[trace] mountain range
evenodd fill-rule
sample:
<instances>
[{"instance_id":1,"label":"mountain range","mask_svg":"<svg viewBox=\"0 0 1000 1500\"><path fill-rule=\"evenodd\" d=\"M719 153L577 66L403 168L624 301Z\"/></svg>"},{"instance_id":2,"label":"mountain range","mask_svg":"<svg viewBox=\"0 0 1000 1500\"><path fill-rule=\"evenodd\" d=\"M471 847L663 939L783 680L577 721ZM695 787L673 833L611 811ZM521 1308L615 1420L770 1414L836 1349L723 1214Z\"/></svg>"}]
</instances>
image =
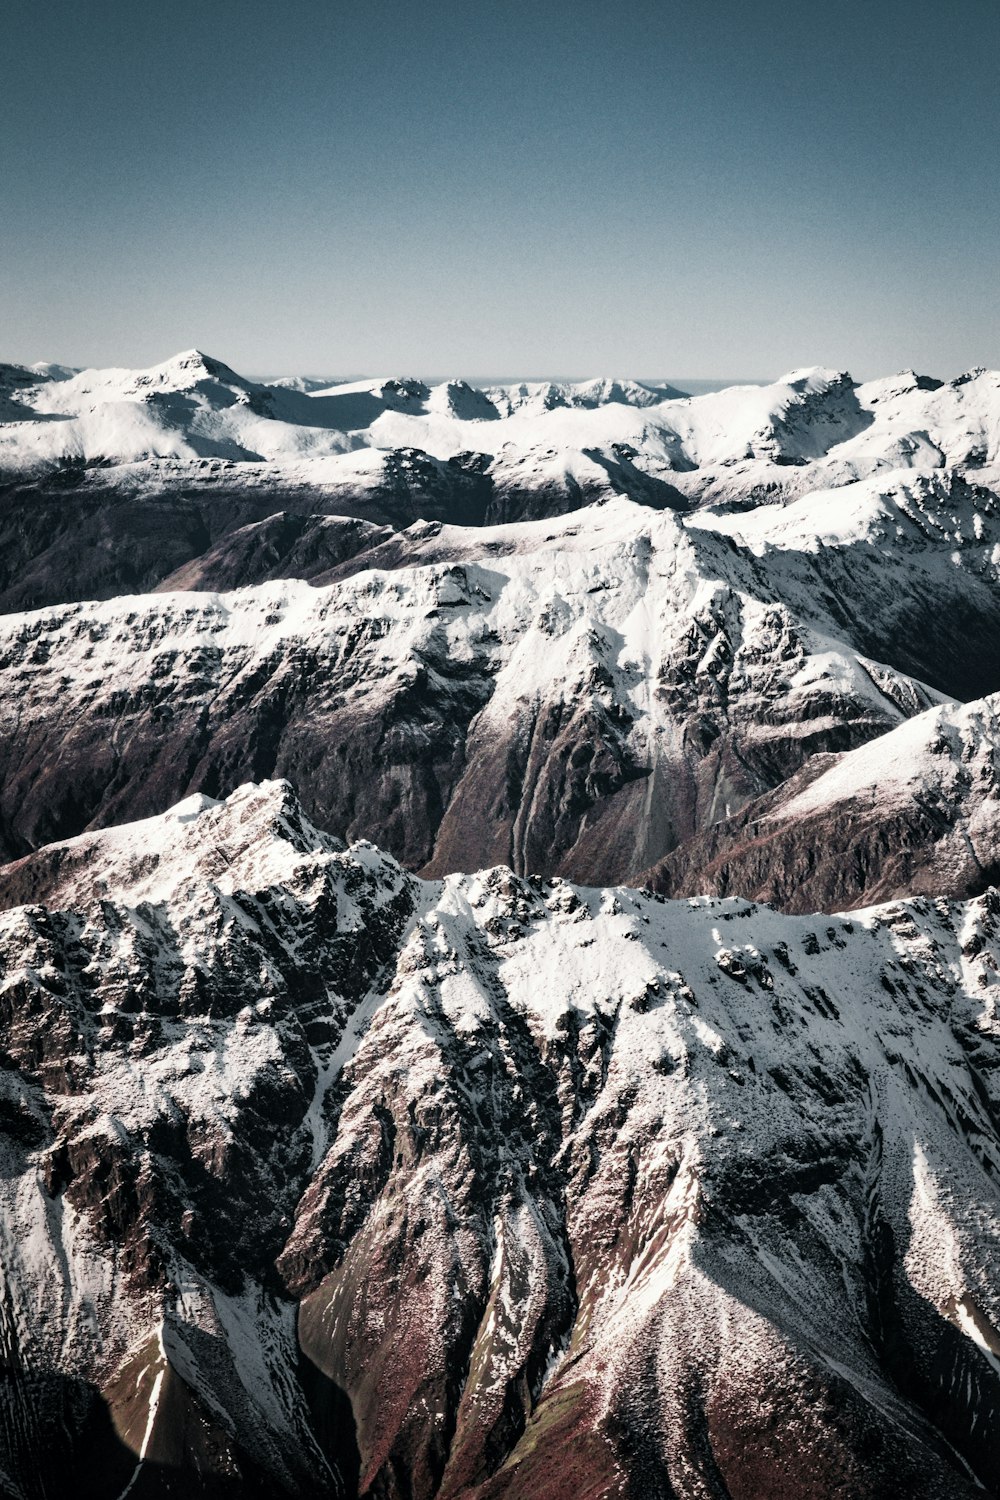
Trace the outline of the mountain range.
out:
<instances>
[{"instance_id":1,"label":"mountain range","mask_svg":"<svg viewBox=\"0 0 1000 1500\"><path fill-rule=\"evenodd\" d=\"M146 371L0 366L0 1489L15 1500L183 1495L411 1500L879 1500L1000 1494L1000 1194L1000 374L980 369L946 382L910 372L866 383L823 369L691 398L663 383L255 382L195 350Z\"/></svg>"}]
</instances>

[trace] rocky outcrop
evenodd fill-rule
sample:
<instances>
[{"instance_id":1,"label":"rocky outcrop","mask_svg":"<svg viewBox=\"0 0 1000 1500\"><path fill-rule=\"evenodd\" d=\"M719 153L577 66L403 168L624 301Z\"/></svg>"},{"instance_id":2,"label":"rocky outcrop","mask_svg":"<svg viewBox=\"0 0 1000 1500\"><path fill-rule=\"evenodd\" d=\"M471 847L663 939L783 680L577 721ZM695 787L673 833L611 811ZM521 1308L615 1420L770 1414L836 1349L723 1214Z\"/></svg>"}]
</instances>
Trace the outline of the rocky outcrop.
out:
<instances>
[{"instance_id":1,"label":"rocky outcrop","mask_svg":"<svg viewBox=\"0 0 1000 1500\"><path fill-rule=\"evenodd\" d=\"M526 1497L696 1495L712 1499L904 1494L917 1500L1000 1492L991 1423L1000 1397L998 1259L1000 909L993 892L964 905L920 899L845 918L792 918L738 899L669 903L639 891L582 889L498 870L425 884L364 843L346 851L307 822L287 785L244 788L222 804L194 798L161 817L32 854L0 878L14 906L0 919L0 1054L3 1403L0 1470L11 1495L57 1494L79 1473L87 1495L152 1494Z\"/></svg>"},{"instance_id":2,"label":"rocky outcrop","mask_svg":"<svg viewBox=\"0 0 1000 1500\"><path fill-rule=\"evenodd\" d=\"M1000 658L995 645L1000 627L1000 509L996 485L978 484L979 474L945 471L920 475L895 474L812 494L786 506L761 506L750 512L725 516L705 511L691 521L732 538L747 565L750 555L766 576L769 589L802 617L878 661L887 663L963 701L1000 690Z\"/></svg>"}]
</instances>

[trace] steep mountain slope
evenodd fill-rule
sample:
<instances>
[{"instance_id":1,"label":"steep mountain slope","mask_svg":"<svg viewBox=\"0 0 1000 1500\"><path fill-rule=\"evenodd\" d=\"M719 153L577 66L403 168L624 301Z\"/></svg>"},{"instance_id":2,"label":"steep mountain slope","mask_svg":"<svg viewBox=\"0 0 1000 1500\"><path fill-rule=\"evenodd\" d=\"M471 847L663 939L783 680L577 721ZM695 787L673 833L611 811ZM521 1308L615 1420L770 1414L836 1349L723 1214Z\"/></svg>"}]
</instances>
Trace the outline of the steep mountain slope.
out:
<instances>
[{"instance_id":1,"label":"steep mountain slope","mask_svg":"<svg viewBox=\"0 0 1000 1500\"><path fill-rule=\"evenodd\" d=\"M288 580L222 594L174 593L63 607L0 619L0 845L10 856L92 826L158 811L190 792L225 793L245 779L287 774L320 825L339 835L372 837L409 865L435 874L505 861L521 872L617 880L643 870L691 835L783 781L813 754L861 745L936 701L935 693L827 632L819 600L808 600L809 624L775 592L758 562L712 531L685 529L674 516L620 501L548 524L470 530L421 526L345 561L340 574L387 555L388 571L368 569L319 588Z\"/></svg>"},{"instance_id":2,"label":"steep mountain slope","mask_svg":"<svg viewBox=\"0 0 1000 1500\"><path fill-rule=\"evenodd\" d=\"M730 535L740 548L759 560L772 590L806 618L815 617L866 653L880 657L957 697L972 698L1000 689L1000 504L996 485L975 482L961 473L949 471L923 475L896 473L809 495L782 508L766 506L734 516L703 511L690 518L691 525Z\"/></svg>"},{"instance_id":3,"label":"steep mountain slope","mask_svg":"<svg viewBox=\"0 0 1000 1500\"><path fill-rule=\"evenodd\" d=\"M946 695L974 699L1000 687L1000 508L993 492L955 476L892 476L733 516L704 511L684 520L621 500L545 523L469 529L418 522L402 531L353 519L280 515L230 534L166 581L175 590L252 585L233 594L170 594L36 612L0 621L0 766L0 837L8 857L87 826L156 811L190 792L224 793L248 777L290 775L321 825L340 835L373 837L411 866L436 873L503 861L520 870L590 879L637 878L650 866L785 782L813 757L865 744ZM834 906L900 889L846 863ZM723 829L674 862L684 887L729 844ZM783 904L795 898L787 884L762 887Z\"/></svg>"},{"instance_id":4,"label":"steep mountain slope","mask_svg":"<svg viewBox=\"0 0 1000 1500\"><path fill-rule=\"evenodd\" d=\"M820 755L775 791L749 803L739 813L704 830L668 856L646 877L654 888L669 895L736 892L802 912L868 904L908 893L974 895L1000 883L1000 696L994 695L961 708L942 706L919 715L870 744L840 756Z\"/></svg>"},{"instance_id":5,"label":"steep mountain slope","mask_svg":"<svg viewBox=\"0 0 1000 1500\"><path fill-rule=\"evenodd\" d=\"M268 463L176 459L59 470L11 481L1 522L0 605L31 604L157 588L164 598L9 618L2 626L0 851L9 856L92 825L156 811L191 791L226 792L246 778L290 774L318 822L337 834L372 836L412 867L435 874L492 863L591 880L634 879L667 856L674 862L657 876L686 890L715 859L785 904L796 899L787 874L780 888L729 855L744 842L740 809L777 789L816 755L858 747L944 696L971 701L1000 689L1000 507L990 464L996 381L984 374L943 385L908 374L858 388L845 376L807 370L771 387L734 389L689 401L618 383L514 391L502 415L497 392L390 380L311 392L263 387L194 352L148 372L88 372L56 379L8 369L5 385L60 424L88 397L95 411L141 408L177 431L223 434L252 419L277 427L338 420L353 452ZM895 875L846 863L833 904L900 889ZM679 485L713 473L742 507L690 509ZM878 466L919 418L935 441L889 473ZM398 446L408 422L444 454L477 432L489 451L437 456ZM651 448L607 441L626 423L653 433L671 483L652 474ZM941 831L911 807L907 829L920 847L900 869L920 867ZM793 477L764 504L751 506L762 463ZM312 581L324 595L313 600L283 579ZM178 589L226 596L180 604ZM543 527L497 520L550 513ZM229 601L229 590L251 587L256 595Z\"/></svg>"},{"instance_id":6,"label":"steep mountain slope","mask_svg":"<svg viewBox=\"0 0 1000 1500\"><path fill-rule=\"evenodd\" d=\"M195 350L146 371L0 366L0 861L0 1010L0 1494L19 1500L216 1497L220 1500L946 1500L1000 1492L1000 898L1000 375L980 370L946 383L909 373L863 384L822 368L699 397L631 380L476 387L462 381L256 382Z\"/></svg>"},{"instance_id":7,"label":"steep mountain slope","mask_svg":"<svg viewBox=\"0 0 1000 1500\"><path fill-rule=\"evenodd\" d=\"M1000 1492L1000 651L1000 374L976 370L947 383L907 372L867 384L819 367L697 398L648 382L254 381L193 350L146 371L0 365L0 862L0 989L0 1495L11 1500L148 1500L167 1495L249 1500L950 1500Z\"/></svg>"},{"instance_id":8,"label":"steep mountain slope","mask_svg":"<svg viewBox=\"0 0 1000 1500\"><path fill-rule=\"evenodd\" d=\"M964 906L926 899L834 919L794 918L734 900L665 904L646 894L519 879L504 869L423 884L365 843L346 851L307 823L287 786L273 783L42 851L0 874L2 1006L0 1219L5 1400L0 1407L0 1475L16 1500L56 1494L275 1496L649 1497L933 1500L1000 1492L994 1429L1000 1399L998 1129L1000 914L995 893Z\"/></svg>"}]
</instances>

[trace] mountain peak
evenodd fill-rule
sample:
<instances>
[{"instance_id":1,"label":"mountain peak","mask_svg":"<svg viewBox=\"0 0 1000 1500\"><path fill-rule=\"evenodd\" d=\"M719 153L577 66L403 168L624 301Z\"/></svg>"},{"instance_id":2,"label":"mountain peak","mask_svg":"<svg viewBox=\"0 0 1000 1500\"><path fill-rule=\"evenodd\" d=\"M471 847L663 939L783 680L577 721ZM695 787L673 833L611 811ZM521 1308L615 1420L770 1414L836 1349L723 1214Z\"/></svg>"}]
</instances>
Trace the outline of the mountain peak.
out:
<instances>
[{"instance_id":1,"label":"mountain peak","mask_svg":"<svg viewBox=\"0 0 1000 1500\"><path fill-rule=\"evenodd\" d=\"M178 353L143 373L151 375L162 374L183 374L200 378L208 377L222 380L226 383L234 383L244 386L252 384L239 375L224 362L195 347Z\"/></svg>"}]
</instances>

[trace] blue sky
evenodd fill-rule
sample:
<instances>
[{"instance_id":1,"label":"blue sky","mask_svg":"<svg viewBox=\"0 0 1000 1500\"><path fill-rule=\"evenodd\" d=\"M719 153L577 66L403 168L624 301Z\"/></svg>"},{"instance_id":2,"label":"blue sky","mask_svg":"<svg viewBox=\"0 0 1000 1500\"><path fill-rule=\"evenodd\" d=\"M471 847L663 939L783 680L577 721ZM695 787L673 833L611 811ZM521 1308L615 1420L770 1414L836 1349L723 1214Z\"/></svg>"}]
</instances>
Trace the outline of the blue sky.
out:
<instances>
[{"instance_id":1,"label":"blue sky","mask_svg":"<svg viewBox=\"0 0 1000 1500\"><path fill-rule=\"evenodd\" d=\"M1000 7L995 0L864 0L821 5L724 0L496 3L274 0L56 0L5 8L0 72L0 358L146 365L195 344L250 372L770 377L798 364L831 363L865 377L909 365L947 376L976 363L1000 365Z\"/></svg>"}]
</instances>

